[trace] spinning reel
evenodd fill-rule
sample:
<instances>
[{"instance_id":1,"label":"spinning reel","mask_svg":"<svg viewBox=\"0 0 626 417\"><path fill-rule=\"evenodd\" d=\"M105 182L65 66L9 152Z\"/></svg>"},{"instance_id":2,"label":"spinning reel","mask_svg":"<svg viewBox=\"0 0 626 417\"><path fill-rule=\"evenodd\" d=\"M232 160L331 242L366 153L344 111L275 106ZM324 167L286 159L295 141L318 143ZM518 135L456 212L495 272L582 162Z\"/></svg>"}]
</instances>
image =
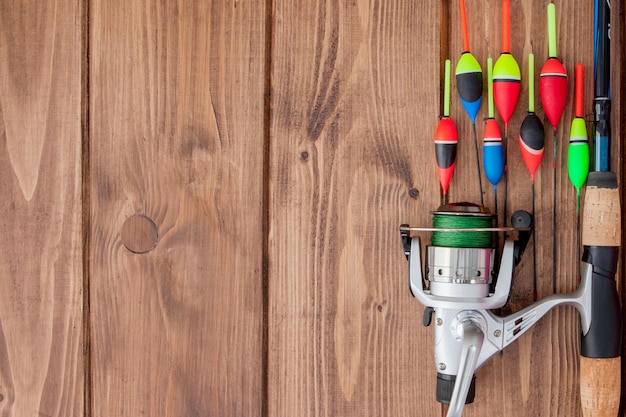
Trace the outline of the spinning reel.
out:
<instances>
[{"instance_id":1,"label":"spinning reel","mask_svg":"<svg viewBox=\"0 0 626 417\"><path fill-rule=\"evenodd\" d=\"M585 247L580 286L574 293L548 296L517 312L505 317L498 316L490 311L504 306L509 296L515 266L519 263L532 232L533 222L531 215L524 211L516 211L510 220L514 228L488 227L493 216L484 208L469 204L443 205L433 213L435 227L412 227L402 224L400 231L405 254L409 262L409 284L411 293L425 308L423 324L428 327L434 323L435 365L437 369L437 401L449 404L448 417L460 417L465 404L473 401L475 390L475 371L497 352L514 342L550 310L558 305L572 305L580 312L582 338L581 353L587 357L612 357L614 351L620 349L621 328L619 305L614 282L617 247L611 257L596 252L607 248ZM495 264L496 250L489 236L504 232L517 232L517 240L505 239L498 268ZM432 245L426 247L426 261L423 265L420 238L416 232L433 232ZM450 220L455 224L463 224L469 227L443 227ZM491 291L493 279L497 276L495 290ZM473 227L478 221L483 227Z\"/></svg>"}]
</instances>

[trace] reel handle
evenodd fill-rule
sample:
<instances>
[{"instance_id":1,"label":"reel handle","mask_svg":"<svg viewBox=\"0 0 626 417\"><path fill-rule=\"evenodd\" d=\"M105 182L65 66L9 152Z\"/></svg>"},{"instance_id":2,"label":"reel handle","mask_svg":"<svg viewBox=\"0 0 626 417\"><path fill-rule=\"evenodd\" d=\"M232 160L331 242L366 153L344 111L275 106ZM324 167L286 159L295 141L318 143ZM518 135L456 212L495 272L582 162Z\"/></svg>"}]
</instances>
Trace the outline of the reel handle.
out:
<instances>
[{"instance_id":1,"label":"reel handle","mask_svg":"<svg viewBox=\"0 0 626 417\"><path fill-rule=\"evenodd\" d=\"M461 417L468 393L469 393L472 380L480 354L485 336L479 323L468 318L457 325L458 337L462 340L461 355L459 366L459 372L457 376L448 410L447 417Z\"/></svg>"}]
</instances>

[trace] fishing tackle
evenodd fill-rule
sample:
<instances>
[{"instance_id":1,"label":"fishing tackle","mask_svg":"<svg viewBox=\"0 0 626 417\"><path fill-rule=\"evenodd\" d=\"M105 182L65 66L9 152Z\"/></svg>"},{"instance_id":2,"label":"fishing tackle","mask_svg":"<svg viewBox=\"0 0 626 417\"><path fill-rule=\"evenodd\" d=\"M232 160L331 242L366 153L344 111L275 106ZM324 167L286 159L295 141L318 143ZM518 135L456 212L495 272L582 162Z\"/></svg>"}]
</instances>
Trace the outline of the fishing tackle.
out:
<instances>
[{"instance_id":1,"label":"fishing tackle","mask_svg":"<svg viewBox=\"0 0 626 417\"><path fill-rule=\"evenodd\" d=\"M476 163L477 167L480 196L481 205L483 203L483 193L478 144L476 128L476 119L481 103L483 86L482 69L478 61L470 51L468 31L466 15L465 0L460 0L460 7L464 49L455 69L456 84L460 99L463 106L472 123L474 139Z\"/></svg>"},{"instance_id":2,"label":"fishing tackle","mask_svg":"<svg viewBox=\"0 0 626 417\"><path fill-rule=\"evenodd\" d=\"M499 114L505 125L505 132L508 128L508 124L516 108L520 93L521 87L521 74L519 66L517 62L511 53L510 42L510 0L503 0L502 5L502 51L493 68L493 89L495 104Z\"/></svg>"},{"instance_id":3,"label":"fishing tackle","mask_svg":"<svg viewBox=\"0 0 626 417\"><path fill-rule=\"evenodd\" d=\"M594 113L593 140L594 170L604 172L610 171L610 159L609 155L610 145L610 114L611 106L609 77L610 73L610 6L603 1L595 0L594 5L594 31L595 35L594 40Z\"/></svg>"},{"instance_id":4,"label":"fishing tackle","mask_svg":"<svg viewBox=\"0 0 626 417\"><path fill-rule=\"evenodd\" d=\"M503 176L504 170L504 157L502 141L502 137L499 125L495 119L493 95L493 87L492 58L488 58L487 64L488 74L488 118L485 119L483 149L483 161L485 174L488 180L494 186L494 195L495 213L496 219L498 218L497 193L497 186Z\"/></svg>"},{"instance_id":5,"label":"fishing tackle","mask_svg":"<svg viewBox=\"0 0 626 417\"><path fill-rule=\"evenodd\" d=\"M539 118L534 112L534 55L529 53L529 102L528 113L523 121L520 129L519 140L522 156L525 163L531 176L531 195L532 207L531 211L533 218L535 215L535 174L540 164L544 152L545 142L545 134L543 124ZM535 233L533 233L533 295L535 302L538 298L537 293L536 249Z\"/></svg>"},{"instance_id":6,"label":"fishing tackle","mask_svg":"<svg viewBox=\"0 0 626 417\"><path fill-rule=\"evenodd\" d=\"M504 174L504 217L506 222L507 214L507 194L508 182L507 165L508 143L508 124L512 116L517 105L521 88L521 74L519 66L517 62L511 53L510 42L510 0L502 0L502 51L493 68L493 92L495 104L499 114L504 123L504 140L503 144L504 160L505 169Z\"/></svg>"},{"instance_id":7,"label":"fishing tackle","mask_svg":"<svg viewBox=\"0 0 626 417\"><path fill-rule=\"evenodd\" d=\"M494 311L505 305L509 296L515 266L519 264L534 228L532 214L522 211L515 212L509 221L513 227L492 227L493 215L483 206L467 204L444 204L433 213L433 227L399 226L404 253L408 260L409 286L412 295L425 306L423 324L428 327L434 321L434 354L437 373L437 401L449 404L447 417L461 417L465 404L473 401L476 387L475 371L493 356L517 340L553 308L563 305L576 307L580 317L580 396L584 417L601 417L618 415L620 400L621 343L622 315L616 284L617 265L621 243L621 212L617 174L609 171L610 115L609 74L609 2L596 1L595 24L595 121L594 128L596 152L593 171L588 174L583 214L582 241L584 246L579 287L572 293L550 295L506 317L497 316ZM539 166L545 140L543 126L534 113L534 60L531 54L529 58L529 112L520 131L520 145L532 179ZM510 233L509 238L517 234L517 241L506 237L497 267L492 233ZM427 246L423 264L420 233L432 232L431 246ZM584 173L577 172L572 181L582 186ZM582 115L582 106L577 105L576 115ZM486 175L497 184L497 176ZM494 289L490 284L497 277Z\"/></svg>"},{"instance_id":8,"label":"fishing tackle","mask_svg":"<svg viewBox=\"0 0 626 417\"><path fill-rule=\"evenodd\" d=\"M610 1L596 0L594 10L594 121L594 166L587 179L583 217L582 242L584 246L583 261L591 264L594 271L593 284L598 287L593 296L594 315L599 318L592 322L592 328L583 333L580 350L580 392L584 417L614 416L618 414L620 401L622 313L616 282L617 265L621 244L621 210L617 174L610 170L610 87Z\"/></svg>"},{"instance_id":9,"label":"fishing tackle","mask_svg":"<svg viewBox=\"0 0 626 417\"><path fill-rule=\"evenodd\" d=\"M449 187L456 163L456 158L458 139L456 126L453 120L450 116L450 60L448 59L445 63L444 98L444 111L440 119L435 132L435 153L439 179L443 194L444 205L447 201L447 196Z\"/></svg>"},{"instance_id":10,"label":"fishing tackle","mask_svg":"<svg viewBox=\"0 0 626 417\"><path fill-rule=\"evenodd\" d=\"M436 397L439 402L449 404L447 417L461 417L465 404L473 401L476 388L475 371L494 355L515 341L543 317L551 309L560 305L572 305L580 311L582 331L586 333L595 314L590 301L594 288L591 265L585 264L579 289L572 294L551 295L509 316L501 317L493 312L504 306L509 296L515 266L519 264L529 239L533 224L532 215L523 211L516 211L511 218L512 227L491 227L490 223L493 217L485 207L475 205L458 204L440 206L433 214L433 227L413 227L401 224L400 232L404 253L409 262L409 288L413 296L425 307L423 319L424 326L430 326L434 315L435 363L437 370ZM495 250L490 236L495 232L513 232L517 232L518 240L505 240L500 258L499 269L495 264ZM432 244L426 248L425 266L422 262L420 233L433 232ZM491 282L497 277L495 289L491 292ZM472 247L462 242L473 242Z\"/></svg>"},{"instance_id":11,"label":"fishing tackle","mask_svg":"<svg viewBox=\"0 0 626 417\"><path fill-rule=\"evenodd\" d=\"M556 45L556 13L554 3L549 3L547 7L548 44L549 56L540 73L540 97L544 111L553 129L553 247L553 292L556 292L557 226L557 217L556 213L557 201L556 195L557 181L557 127L562 115L567 101L568 87L568 80L567 73L563 65L557 56Z\"/></svg>"},{"instance_id":12,"label":"fishing tackle","mask_svg":"<svg viewBox=\"0 0 626 417\"><path fill-rule=\"evenodd\" d=\"M580 191L586 180L589 173L590 161L590 157L587 128L583 113L584 68L583 64L577 64L576 68L575 89L575 116L572 122L571 126L568 150L568 174L569 178L576 190L578 199L580 197Z\"/></svg>"},{"instance_id":13,"label":"fishing tackle","mask_svg":"<svg viewBox=\"0 0 626 417\"><path fill-rule=\"evenodd\" d=\"M468 30L466 18L465 0L460 0L461 17L464 49L455 69L456 84L461 102L472 123L476 123L475 122L482 100L483 81L482 74L482 69L478 61L470 51Z\"/></svg>"},{"instance_id":14,"label":"fishing tackle","mask_svg":"<svg viewBox=\"0 0 626 417\"><path fill-rule=\"evenodd\" d=\"M544 152L545 138L544 126L540 119L534 112L534 55L529 53L529 103L527 115L523 121L520 129L519 138L520 147L523 159L531 176L531 181L534 185L535 174L540 164Z\"/></svg>"},{"instance_id":15,"label":"fishing tackle","mask_svg":"<svg viewBox=\"0 0 626 417\"><path fill-rule=\"evenodd\" d=\"M554 3L549 3L547 7L548 23L548 42L549 56L541 69L539 86L540 92L540 97L544 111L555 132L560 120L567 102L568 88L568 77L564 66L557 56L556 35L556 12Z\"/></svg>"},{"instance_id":16,"label":"fishing tackle","mask_svg":"<svg viewBox=\"0 0 626 417\"><path fill-rule=\"evenodd\" d=\"M581 231L580 227L581 215L580 209L581 195L581 189L585 183L589 173L590 159L590 155L586 123L583 114L584 64L577 64L575 74L575 116L572 121L571 125L568 149L568 176L576 191L577 245L578 258L580 258ZM580 278L580 267L578 264L577 274Z\"/></svg>"}]
</instances>

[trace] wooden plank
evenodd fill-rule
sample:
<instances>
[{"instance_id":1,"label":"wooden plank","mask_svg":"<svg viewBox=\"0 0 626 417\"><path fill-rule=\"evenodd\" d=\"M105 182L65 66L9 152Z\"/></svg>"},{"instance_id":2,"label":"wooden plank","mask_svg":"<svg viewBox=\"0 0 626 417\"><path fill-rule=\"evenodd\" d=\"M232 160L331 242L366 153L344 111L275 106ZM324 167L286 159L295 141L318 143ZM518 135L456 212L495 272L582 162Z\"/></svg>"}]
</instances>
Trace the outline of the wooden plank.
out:
<instances>
[{"instance_id":1,"label":"wooden plank","mask_svg":"<svg viewBox=\"0 0 626 417\"><path fill-rule=\"evenodd\" d=\"M91 37L92 237L91 295L93 363L93 415L128 416L257 416L262 414L264 390L262 250L263 244L263 186L265 66L265 2L180 1L173 2L93 0L91 10Z\"/></svg>"},{"instance_id":2,"label":"wooden plank","mask_svg":"<svg viewBox=\"0 0 626 417\"><path fill-rule=\"evenodd\" d=\"M439 25L424 22L439 22L439 1L351 2L313 1L309 2L275 2L273 11L271 129L269 281L268 416L290 416L435 415L441 408L434 400L435 372L430 329L421 328L422 307L408 293L406 264L397 228L402 223L424 224L430 220L429 210L437 206L440 196L432 159L433 134L439 112Z\"/></svg>"},{"instance_id":3,"label":"wooden plank","mask_svg":"<svg viewBox=\"0 0 626 417\"><path fill-rule=\"evenodd\" d=\"M84 45L82 39L83 8L81 1L61 0L53 2L20 0L0 2L0 190L3 197L0 206L0 363L0 414L4 416L82 416L84 409L83 319L82 188L81 140L82 54Z\"/></svg>"}]
</instances>

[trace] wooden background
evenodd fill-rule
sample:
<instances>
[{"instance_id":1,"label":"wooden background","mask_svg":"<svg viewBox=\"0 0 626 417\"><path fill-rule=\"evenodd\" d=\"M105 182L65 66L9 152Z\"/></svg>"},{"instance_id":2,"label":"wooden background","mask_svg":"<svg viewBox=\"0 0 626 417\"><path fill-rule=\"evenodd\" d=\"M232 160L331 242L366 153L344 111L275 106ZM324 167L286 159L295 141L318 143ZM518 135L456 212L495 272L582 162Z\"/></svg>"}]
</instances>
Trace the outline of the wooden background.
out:
<instances>
[{"instance_id":1,"label":"wooden background","mask_svg":"<svg viewBox=\"0 0 626 417\"><path fill-rule=\"evenodd\" d=\"M427 225L441 198L434 163L433 136L440 108L443 59L450 57L455 65L462 51L458 3L439 0L304 1L0 0L0 379L0 416L440 416L444 411L434 398L433 332L420 324L423 307L408 294L407 268L398 233L398 224ZM466 408L465 416L580 416L578 385L578 315L572 308L559 308L477 372L477 401ZM586 64L585 111L591 113L593 3L557 0L558 53L570 74L570 98L558 131L558 292L576 288L575 199L565 168L576 62ZM530 209L530 180L519 154L517 137L527 101L527 55L535 53L537 74L547 56L545 1L512 1L512 52L522 67L523 91L509 131L509 210ZM538 295L552 293L552 131L547 127L546 153L537 177ZM483 65L500 54L500 0L467 1L471 50ZM449 197L454 201L479 201L470 123L454 93L451 110L459 131L459 158ZM616 138L624 128L621 112L624 11L620 2L613 2L613 128ZM532 258L530 249L516 273L507 314L532 302ZM613 143L613 167L621 177L623 149L617 139ZM492 189L483 177L485 204L493 209ZM476 128L482 136L483 105ZM537 97L537 112L547 123Z\"/></svg>"}]
</instances>

